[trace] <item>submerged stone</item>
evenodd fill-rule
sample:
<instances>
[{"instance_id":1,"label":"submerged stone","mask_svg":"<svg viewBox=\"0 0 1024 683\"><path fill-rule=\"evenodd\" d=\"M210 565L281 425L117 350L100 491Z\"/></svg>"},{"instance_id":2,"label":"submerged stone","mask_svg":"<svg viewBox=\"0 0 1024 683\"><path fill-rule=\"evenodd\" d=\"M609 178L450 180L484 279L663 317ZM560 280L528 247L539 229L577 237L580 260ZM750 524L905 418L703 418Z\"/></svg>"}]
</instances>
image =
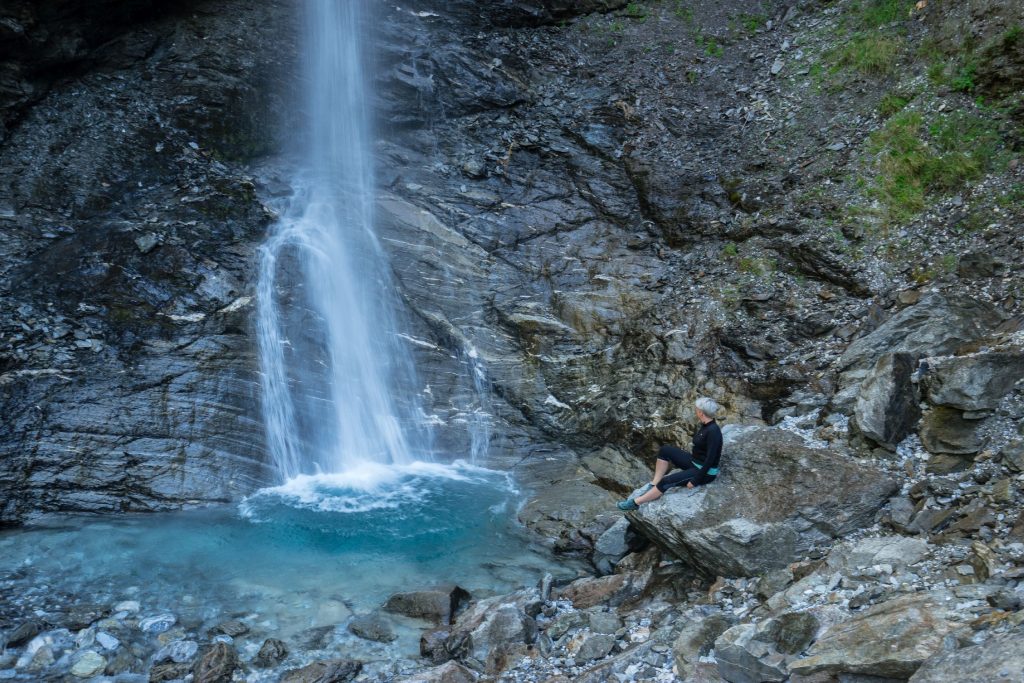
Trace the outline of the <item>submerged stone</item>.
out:
<instances>
[{"instance_id":1,"label":"submerged stone","mask_svg":"<svg viewBox=\"0 0 1024 683\"><path fill-rule=\"evenodd\" d=\"M106 667L107 663L106 659L99 654L90 650L85 650L78 658L70 670L72 675L81 678L88 678L94 676L102 671Z\"/></svg>"}]
</instances>

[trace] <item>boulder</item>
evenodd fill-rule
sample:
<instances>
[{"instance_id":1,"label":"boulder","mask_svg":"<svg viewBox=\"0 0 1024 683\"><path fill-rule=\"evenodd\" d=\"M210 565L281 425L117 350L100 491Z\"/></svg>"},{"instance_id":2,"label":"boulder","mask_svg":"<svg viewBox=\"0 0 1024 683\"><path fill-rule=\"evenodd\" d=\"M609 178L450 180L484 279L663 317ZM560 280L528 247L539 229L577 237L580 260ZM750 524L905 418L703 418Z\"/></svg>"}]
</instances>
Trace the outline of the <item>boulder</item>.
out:
<instances>
[{"instance_id":1,"label":"boulder","mask_svg":"<svg viewBox=\"0 0 1024 683\"><path fill-rule=\"evenodd\" d=\"M694 489L670 489L665 496L627 515L639 531L699 571L712 576L751 576L782 568L806 555L809 551L841 535L872 523L876 512L897 489L897 483L875 468L862 465L846 454L832 450L808 448L799 436L779 428L725 428L722 473L714 483Z\"/></svg>"},{"instance_id":2,"label":"boulder","mask_svg":"<svg viewBox=\"0 0 1024 683\"><path fill-rule=\"evenodd\" d=\"M373 613L355 617L349 624L347 628L352 633L361 638L372 641L381 642L393 642L397 637L390 625L380 614Z\"/></svg>"},{"instance_id":3,"label":"boulder","mask_svg":"<svg viewBox=\"0 0 1024 683\"><path fill-rule=\"evenodd\" d=\"M614 567L631 549L628 541L627 534L629 527L629 522L625 517L621 517L598 538L595 544L592 559L593 563L600 573L609 574L613 571Z\"/></svg>"},{"instance_id":4,"label":"boulder","mask_svg":"<svg viewBox=\"0 0 1024 683\"><path fill-rule=\"evenodd\" d=\"M397 593L390 596L382 608L386 611L416 618L427 619L442 623L451 623L453 617L457 612L471 597L469 593L460 587L454 585L449 587L433 590L416 591Z\"/></svg>"},{"instance_id":5,"label":"boulder","mask_svg":"<svg viewBox=\"0 0 1024 683\"><path fill-rule=\"evenodd\" d=\"M929 553L929 544L922 539L899 536L883 536L863 539L853 544L842 544L831 551L826 561L829 568L849 576L858 574L859 570L882 564L889 565L894 570L914 564L924 558Z\"/></svg>"},{"instance_id":6,"label":"boulder","mask_svg":"<svg viewBox=\"0 0 1024 683\"><path fill-rule=\"evenodd\" d=\"M1017 629L1011 632L995 636L981 644L937 654L925 661L910 679L910 683L946 683L952 681L959 683L1016 683L1021 680L1021 673L1024 669L1024 631Z\"/></svg>"},{"instance_id":7,"label":"boulder","mask_svg":"<svg viewBox=\"0 0 1024 683\"><path fill-rule=\"evenodd\" d=\"M525 653L529 645L536 641L537 625L533 617L538 613L541 603L535 591L526 590L504 596L498 596L477 602L458 618L444 646L445 650L470 668L480 672L494 673L504 668L508 662Z\"/></svg>"},{"instance_id":8,"label":"boulder","mask_svg":"<svg viewBox=\"0 0 1024 683\"><path fill-rule=\"evenodd\" d=\"M857 615L826 630L807 652L808 656L790 664L790 671L802 675L823 672L834 674L845 673L897 678L906 678L913 674L924 661L941 650L944 637L956 627L956 598L951 592L942 589L924 593L907 594L878 604Z\"/></svg>"},{"instance_id":9,"label":"boulder","mask_svg":"<svg viewBox=\"0 0 1024 683\"><path fill-rule=\"evenodd\" d=\"M921 414L917 389L911 378L916 366L916 360L910 353L891 353L882 356L861 385L854 411L855 422L860 431L868 438L880 444L894 446L914 431Z\"/></svg>"},{"instance_id":10,"label":"boulder","mask_svg":"<svg viewBox=\"0 0 1024 683\"><path fill-rule=\"evenodd\" d=\"M1012 470L1018 472L1024 471L1024 440L1017 439L1006 445L1001 451L1001 458L1003 463Z\"/></svg>"},{"instance_id":11,"label":"boulder","mask_svg":"<svg viewBox=\"0 0 1024 683\"><path fill-rule=\"evenodd\" d=\"M687 623L678 634L672 646L672 653L678 675L682 680L687 680L697 667L700 657L707 655L712 648L717 638L732 626L733 620L722 614L713 614L707 617L693 619Z\"/></svg>"},{"instance_id":12,"label":"boulder","mask_svg":"<svg viewBox=\"0 0 1024 683\"><path fill-rule=\"evenodd\" d=\"M977 431L980 421L964 419L962 411L958 409L939 406L926 411L920 425L919 433L922 444L931 454L972 455L979 451L983 442Z\"/></svg>"},{"instance_id":13,"label":"boulder","mask_svg":"<svg viewBox=\"0 0 1024 683\"><path fill-rule=\"evenodd\" d=\"M814 615L806 612L791 612L755 624L747 623L734 626L723 633L715 642L715 654L721 676L732 683L758 683L770 681L782 681L789 677L788 664L811 643L819 627L819 621Z\"/></svg>"},{"instance_id":14,"label":"boulder","mask_svg":"<svg viewBox=\"0 0 1024 683\"><path fill-rule=\"evenodd\" d=\"M362 668L362 663L355 660L337 659L316 662L300 668L286 671L280 679L280 683L347 683L355 678L360 672Z\"/></svg>"},{"instance_id":15,"label":"boulder","mask_svg":"<svg viewBox=\"0 0 1024 683\"><path fill-rule=\"evenodd\" d=\"M780 682L789 677L784 656L773 649L771 645L758 638L759 631L758 624L744 623L733 627L723 633L715 642L715 657L717 661L720 675L731 683L745 683Z\"/></svg>"},{"instance_id":16,"label":"boulder","mask_svg":"<svg viewBox=\"0 0 1024 683\"><path fill-rule=\"evenodd\" d=\"M928 359L929 367L923 378L925 396L930 403L970 411L994 410L1002 399L1024 375L1024 349L1015 348L980 352L961 356L952 356Z\"/></svg>"},{"instance_id":17,"label":"boulder","mask_svg":"<svg viewBox=\"0 0 1024 683\"><path fill-rule=\"evenodd\" d=\"M651 572L624 572L596 578L585 577L574 581L558 591L558 599L571 601L576 609L587 609L598 605L619 606L631 598L637 597L650 582Z\"/></svg>"},{"instance_id":18,"label":"boulder","mask_svg":"<svg viewBox=\"0 0 1024 683\"><path fill-rule=\"evenodd\" d=\"M613 494L597 485L589 472L581 470L568 472L566 477L544 484L540 494L526 503L518 515L520 521L543 538L549 539L557 552L578 553L591 551L597 539L619 518L615 506L617 499Z\"/></svg>"}]
</instances>

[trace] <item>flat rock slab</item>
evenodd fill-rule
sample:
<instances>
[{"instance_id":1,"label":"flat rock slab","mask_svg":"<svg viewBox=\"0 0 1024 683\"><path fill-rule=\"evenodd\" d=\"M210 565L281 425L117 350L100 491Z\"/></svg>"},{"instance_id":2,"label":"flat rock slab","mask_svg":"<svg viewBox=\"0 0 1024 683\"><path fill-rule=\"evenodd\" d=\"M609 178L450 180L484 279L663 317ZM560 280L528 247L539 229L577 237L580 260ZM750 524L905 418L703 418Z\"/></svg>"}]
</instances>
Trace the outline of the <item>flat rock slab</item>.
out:
<instances>
[{"instance_id":1,"label":"flat rock slab","mask_svg":"<svg viewBox=\"0 0 1024 683\"><path fill-rule=\"evenodd\" d=\"M672 488L665 496L628 515L632 523L643 534L701 572L714 576L752 576L784 567L806 555L814 547L833 542L835 538L872 523L875 514L898 489L896 482L875 468L861 464L842 451L809 448L798 435L776 428L726 428L723 432L725 442L720 475L714 483L694 489Z\"/></svg>"},{"instance_id":2,"label":"flat rock slab","mask_svg":"<svg viewBox=\"0 0 1024 683\"><path fill-rule=\"evenodd\" d=\"M950 592L943 589L929 592L905 595L879 604L855 616L828 629L808 651L808 656L790 664L790 672L802 675L824 672L834 674L845 673L897 678L909 678L923 662L940 651L946 634L959 625L954 619L957 598Z\"/></svg>"},{"instance_id":3,"label":"flat rock slab","mask_svg":"<svg viewBox=\"0 0 1024 683\"><path fill-rule=\"evenodd\" d=\"M959 683L1017 683L1024 679L1024 631L1018 629L1012 632L994 637L982 644L939 654L926 661L910 679L910 683L946 683L952 681Z\"/></svg>"},{"instance_id":4,"label":"flat rock slab","mask_svg":"<svg viewBox=\"0 0 1024 683\"><path fill-rule=\"evenodd\" d=\"M362 663L354 660L338 659L313 663L304 667L287 671L280 679L281 683L347 683L356 677L362 669Z\"/></svg>"}]
</instances>

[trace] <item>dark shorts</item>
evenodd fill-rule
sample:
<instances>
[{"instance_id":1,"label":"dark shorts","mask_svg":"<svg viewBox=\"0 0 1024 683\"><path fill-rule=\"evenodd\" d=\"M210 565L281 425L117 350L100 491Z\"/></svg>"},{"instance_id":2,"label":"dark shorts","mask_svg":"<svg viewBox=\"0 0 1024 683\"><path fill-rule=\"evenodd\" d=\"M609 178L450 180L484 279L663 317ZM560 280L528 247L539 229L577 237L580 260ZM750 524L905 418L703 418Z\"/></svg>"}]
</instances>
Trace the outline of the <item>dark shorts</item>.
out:
<instances>
[{"instance_id":1,"label":"dark shorts","mask_svg":"<svg viewBox=\"0 0 1024 683\"><path fill-rule=\"evenodd\" d=\"M673 466L682 471L669 473L658 483L657 488L663 493L669 488L690 482L694 482L700 476L700 469L693 467L692 454L677 447L665 445L661 447L658 453L658 459L670 462ZM709 481L714 479L710 477Z\"/></svg>"}]
</instances>

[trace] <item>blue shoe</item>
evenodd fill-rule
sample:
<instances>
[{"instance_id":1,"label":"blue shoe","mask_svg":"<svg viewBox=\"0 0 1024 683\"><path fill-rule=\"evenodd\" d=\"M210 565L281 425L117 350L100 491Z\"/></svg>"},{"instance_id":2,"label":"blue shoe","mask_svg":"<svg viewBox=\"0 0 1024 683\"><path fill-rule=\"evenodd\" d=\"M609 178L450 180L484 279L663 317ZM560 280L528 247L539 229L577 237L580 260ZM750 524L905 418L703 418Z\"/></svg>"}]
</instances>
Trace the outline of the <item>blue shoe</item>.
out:
<instances>
[{"instance_id":1,"label":"blue shoe","mask_svg":"<svg viewBox=\"0 0 1024 683\"><path fill-rule=\"evenodd\" d=\"M654 488L654 486L651 482L644 485L634 497L639 497L645 494Z\"/></svg>"},{"instance_id":2,"label":"blue shoe","mask_svg":"<svg viewBox=\"0 0 1024 683\"><path fill-rule=\"evenodd\" d=\"M634 511L639 509L639 505L635 502L633 498L630 498L626 500L617 503L617 507L621 510L626 511Z\"/></svg>"}]
</instances>

